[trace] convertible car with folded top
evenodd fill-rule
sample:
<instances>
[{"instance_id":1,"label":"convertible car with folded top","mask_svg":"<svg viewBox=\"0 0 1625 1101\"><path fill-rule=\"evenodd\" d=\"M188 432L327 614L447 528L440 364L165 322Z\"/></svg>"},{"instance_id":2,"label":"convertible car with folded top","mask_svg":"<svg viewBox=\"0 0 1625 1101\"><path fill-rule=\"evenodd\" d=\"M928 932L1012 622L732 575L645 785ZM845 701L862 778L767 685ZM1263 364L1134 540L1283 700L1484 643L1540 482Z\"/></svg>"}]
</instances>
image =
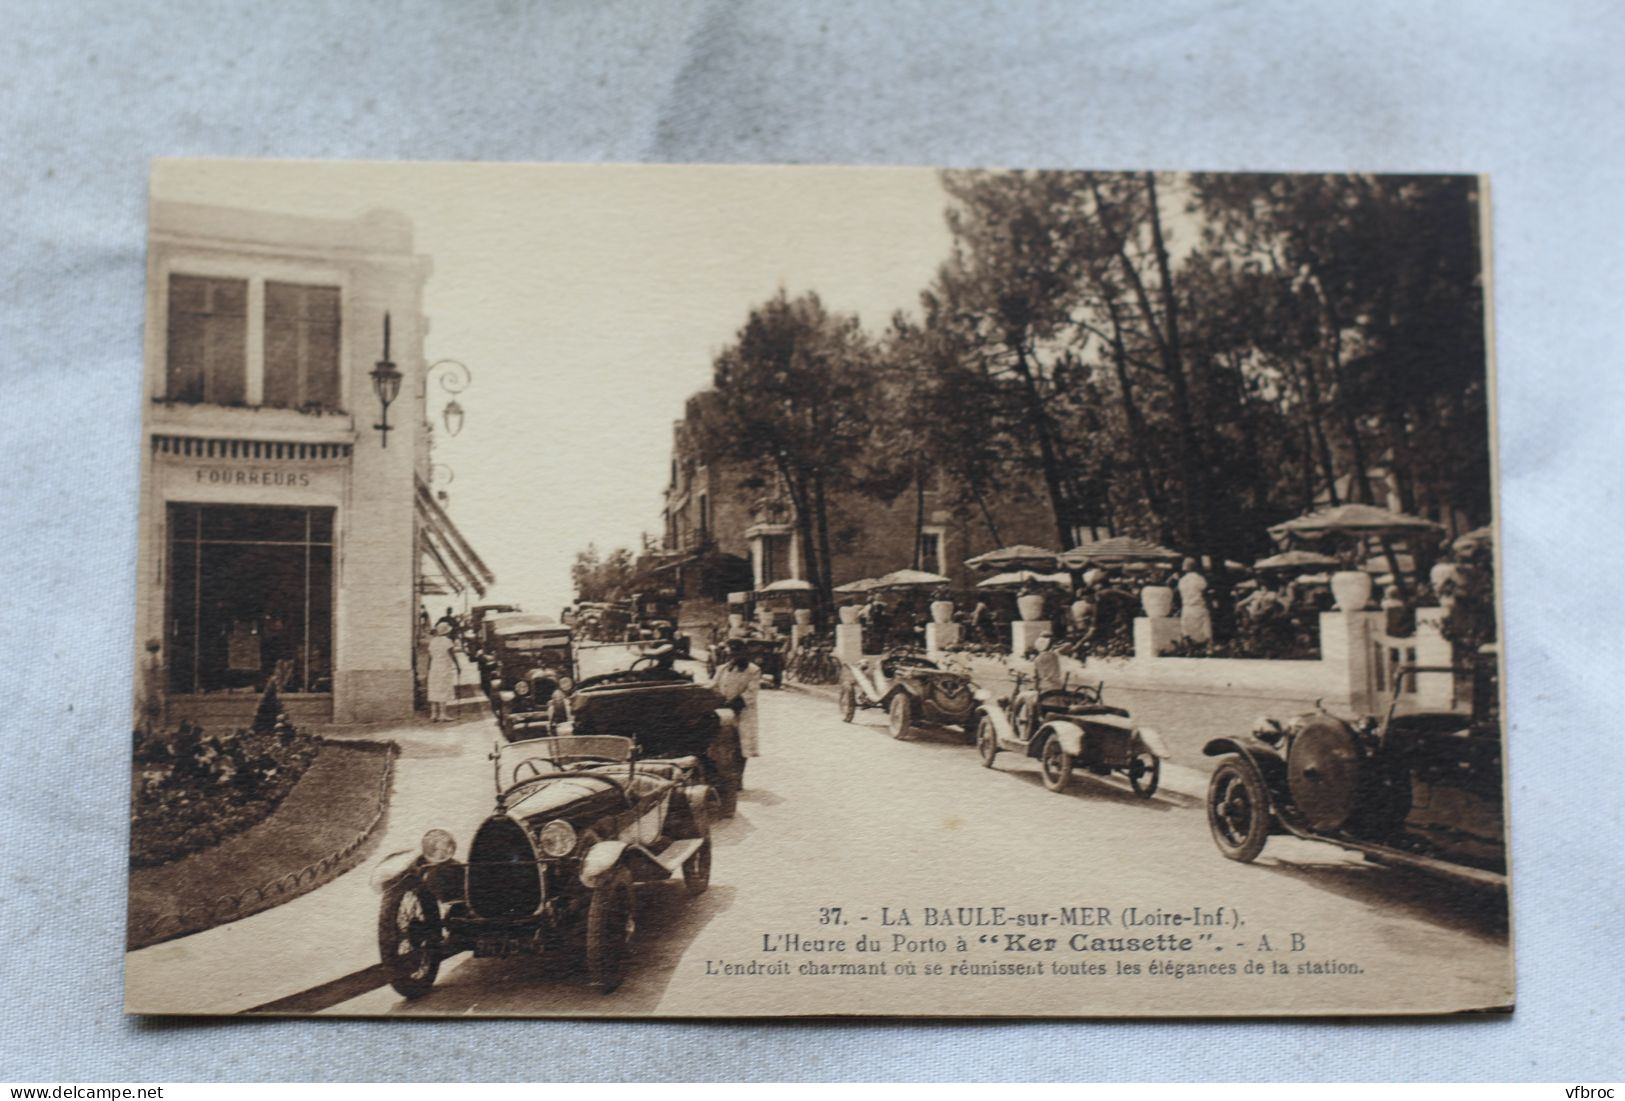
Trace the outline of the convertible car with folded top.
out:
<instances>
[{"instance_id":1,"label":"convertible car with folded top","mask_svg":"<svg viewBox=\"0 0 1625 1101\"><path fill-rule=\"evenodd\" d=\"M476 957L565 954L584 957L592 983L606 994L620 985L629 948L635 936L638 892L664 880L679 879L690 896L707 890L713 857L709 830L718 803L696 758L640 758L630 738L564 735L497 745L492 754L496 791L494 812L477 828L461 860L457 840L443 828L425 832L419 850L393 853L379 864L371 880L382 896L378 917L378 942L383 970L392 987L406 999L429 994L444 959L468 950Z\"/></svg>"},{"instance_id":2,"label":"convertible car with folded top","mask_svg":"<svg viewBox=\"0 0 1625 1101\"><path fill-rule=\"evenodd\" d=\"M689 675L667 667L657 655L644 655L633 662L630 668L581 679L568 700L569 732L576 735L616 735L634 739L640 755L656 757L694 756L708 784L715 789L722 817L734 816L744 772L744 757L738 730L738 708L744 706L744 700L727 700Z\"/></svg>"}]
</instances>

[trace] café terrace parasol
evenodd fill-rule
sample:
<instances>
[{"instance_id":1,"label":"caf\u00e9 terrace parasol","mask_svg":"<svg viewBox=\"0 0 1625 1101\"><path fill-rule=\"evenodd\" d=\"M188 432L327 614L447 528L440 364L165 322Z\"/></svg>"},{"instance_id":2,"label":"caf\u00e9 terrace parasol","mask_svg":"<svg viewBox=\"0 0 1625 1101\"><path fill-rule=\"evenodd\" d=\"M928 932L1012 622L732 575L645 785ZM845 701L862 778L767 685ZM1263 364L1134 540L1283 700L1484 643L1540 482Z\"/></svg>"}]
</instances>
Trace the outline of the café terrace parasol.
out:
<instances>
[{"instance_id":1,"label":"caf\u00e9 terrace parasol","mask_svg":"<svg viewBox=\"0 0 1625 1101\"><path fill-rule=\"evenodd\" d=\"M1397 537L1436 537L1443 530L1443 525L1433 521L1368 504L1352 503L1325 507L1269 528L1269 534L1279 540L1298 538L1315 539L1334 534L1345 534L1377 538L1397 584L1402 576L1398 561L1389 541Z\"/></svg>"},{"instance_id":2,"label":"caf\u00e9 terrace parasol","mask_svg":"<svg viewBox=\"0 0 1625 1101\"><path fill-rule=\"evenodd\" d=\"M1059 556L1056 552L1032 545L1019 544L996 549L965 560L966 566L979 571L991 572L1020 571L1053 572L1059 567Z\"/></svg>"}]
</instances>

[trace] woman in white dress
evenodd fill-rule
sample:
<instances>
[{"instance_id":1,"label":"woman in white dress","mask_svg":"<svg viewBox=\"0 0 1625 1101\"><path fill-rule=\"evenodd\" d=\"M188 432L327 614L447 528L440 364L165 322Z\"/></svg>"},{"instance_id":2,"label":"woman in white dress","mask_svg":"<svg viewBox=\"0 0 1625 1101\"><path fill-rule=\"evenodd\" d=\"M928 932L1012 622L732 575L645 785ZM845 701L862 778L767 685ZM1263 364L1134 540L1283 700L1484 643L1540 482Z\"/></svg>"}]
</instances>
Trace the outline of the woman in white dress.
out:
<instances>
[{"instance_id":1,"label":"woman in white dress","mask_svg":"<svg viewBox=\"0 0 1625 1101\"><path fill-rule=\"evenodd\" d=\"M447 706L454 699L459 669L449 625L442 621L435 628L428 645L429 662L426 679L426 692L433 722L451 721Z\"/></svg>"},{"instance_id":2,"label":"woman in white dress","mask_svg":"<svg viewBox=\"0 0 1625 1101\"><path fill-rule=\"evenodd\" d=\"M759 755L758 727L756 714L761 673L759 668L750 662L743 646L730 646L725 663L719 666L709 686L726 701L742 699L743 709L738 716L738 729L742 753L746 761L741 762L741 789L743 789L743 771L748 759Z\"/></svg>"}]
</instances>

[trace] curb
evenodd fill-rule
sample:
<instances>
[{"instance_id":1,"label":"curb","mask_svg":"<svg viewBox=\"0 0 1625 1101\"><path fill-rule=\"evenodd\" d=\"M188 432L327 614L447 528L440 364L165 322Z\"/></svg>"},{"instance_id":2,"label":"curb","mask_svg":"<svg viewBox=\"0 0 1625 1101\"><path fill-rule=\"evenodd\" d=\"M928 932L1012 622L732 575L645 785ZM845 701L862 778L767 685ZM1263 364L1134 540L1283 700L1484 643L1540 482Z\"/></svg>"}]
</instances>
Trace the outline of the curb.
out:
<instances>
[{"instance_id":1,"label":"curb","mask_svg":"<svg viewBox=\"0 0 1625 1101\"><path fill-rule=\"evenodd\" d=\"M345 844L301 868L247 888L237 894L219 896L215 899L162 915L127 934L127 951L134 951L236 921L310 893L356 867L365 857L366 849L386 817L399 747L393 742L378 743L343 742L351 748L374 748L385 756L375 808L369 823Z\"/></svg>"}]
</instances>

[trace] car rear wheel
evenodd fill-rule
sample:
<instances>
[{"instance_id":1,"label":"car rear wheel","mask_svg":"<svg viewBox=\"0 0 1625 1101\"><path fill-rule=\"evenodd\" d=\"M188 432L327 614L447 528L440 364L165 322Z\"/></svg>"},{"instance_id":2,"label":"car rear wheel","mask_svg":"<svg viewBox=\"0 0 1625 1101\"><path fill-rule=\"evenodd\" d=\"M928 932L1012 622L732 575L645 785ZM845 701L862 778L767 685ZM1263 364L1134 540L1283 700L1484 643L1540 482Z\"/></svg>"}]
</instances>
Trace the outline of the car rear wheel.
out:
<instances>
[{"instance_id":1,"label":"car rear wheel","mask_svg":"<svg viewBox=\"0 0 1625 1101\"><path fill-rule=\"evenodd\" d=\"M917 704L914 698L905 691L899 691L893 697L888 709L888 725L891 736L895 739L906 739L911 735L916 718Z\"/></svg>"},{"instance_id":2,"label":"car rear wheel","mask_svg":"<svg viewBox=\"0 0 1625 1101\"><path fill-rule=\"evenodd\" d=\"M1143 798L1150 798L1157 790L1160 778L1160 759L1154 752L1142 747L1137 750L1128 767L1128 774L1131 786L1135 793Z\"/></svg>"},{"instance_id":3,"label":"car rear wheel","mask_svg":"<svg viewBox=\"0 0 1625 1101\"><path fill-rule=\"evenodd\" d=\"M1269 824L1268 796L1256 769L1240 760L1233 758L1222 762L1215 771L1210 782L1207 799L1207 814L1211 833L1218 848L1225 857L1241 862L1251 862L1260 854L1267 840Z\"/></svg>"},{"instance_id":4,"label":"car rear wheel","mask_svg":"<svg viewBox=\"0 0 1625 1101\"><path fill-rule=\"evenodd\" d=\"M605 994L614 991L622 981L625 963L636 928L633 880L630 870L621 865L593 889L587 919L587 961L591 981Z\"/></svg>"},{"instance_id":5,"label":"car rear wheel","mask_svg":"<svg viewBox=\"0 0 1625 1101\"><path fill-rule=\"evenodd\" d=\"M1069 782L1074 763L1072 756L1065 749L1057 737L1052 736L1045 742L1040 755L1040 768L1042 780L1046 788L1055 792L1062 791Z\"/></svg>"},{"instance_id":6,"label":"car rear wheel","mask_svg":"<svg viewBox=\"0 0 1625 1101\"><path fill-rule=\"evenodd\" d=\"M436 979L440 962L441 930L439 905L433 895L409 880L403 880L390 887L381 899L378 922L378 938L382 967L390 984L403 998L414 999L429 993Z\"/></svg>"},{"instance_id":7,"label":"car rear wheel","mask_svg":"<svg viewBox=\"0 0 1625 1101\"><path fill-rule=\"evenodd\" d=\"M983 715L976 727L976 743L979 757L984 768L993 769L999 749L996 730L990 717Z\"/></svg>"},{"instance_id":8,"label":"car rear wheel","mask_svg":"<svg viewBox=\"0 0 1625 1101\"><path fill-rule=\"evenodd\" d=\"M839 693L839 708L842 721L848 723L853 722L856 709L856 691L854 686L850 684L842 684Z\"/></svg>"}]
</instances>

